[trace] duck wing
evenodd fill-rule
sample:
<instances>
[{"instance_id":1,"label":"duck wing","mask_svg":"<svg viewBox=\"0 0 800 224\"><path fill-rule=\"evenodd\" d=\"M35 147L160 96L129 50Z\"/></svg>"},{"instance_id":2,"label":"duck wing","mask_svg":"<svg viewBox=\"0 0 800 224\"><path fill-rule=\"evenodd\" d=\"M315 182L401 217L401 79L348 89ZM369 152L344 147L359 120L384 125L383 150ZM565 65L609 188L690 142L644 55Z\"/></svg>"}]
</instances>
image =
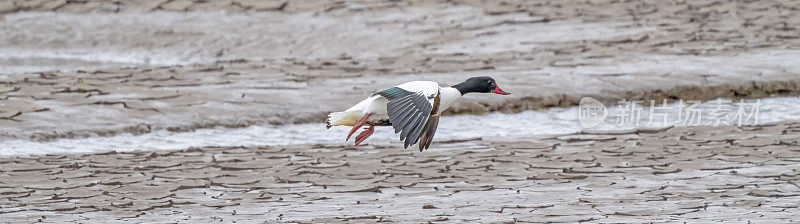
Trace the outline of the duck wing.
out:
<instances>
[{"instance_id":1,"label":"duck wing","mask_svg":"<svg viewBox=\"0 0 800 224\"><path fill-rule=\"evenodd\" d=\"M432 143L433 137L435 133L438 126L439 119L439 115L431 115L425 125L422 131L422 134L420 138L420 142L419 147L420 152L424 150L429 148L431 143ZM435 108L434 111L436 111Z\"/></svg>"},{"instance_id":2,"label":"duck wing","mask_svg":"<svg viewBox=\"0 0 800 224\"><path fill-rule=\"evenodd\" d=\"M404 142L404 149L416 143L421 139L425 140L420 143L420 150L427 149L430 145L433 135L438 124L438 115L434 115L438 108L440 95L439 86L434 82L418 81L404 84L375 93L388 99L387 108L389 119L396 133L400 133L400 140Z\"/></svg>"}]
</instances>

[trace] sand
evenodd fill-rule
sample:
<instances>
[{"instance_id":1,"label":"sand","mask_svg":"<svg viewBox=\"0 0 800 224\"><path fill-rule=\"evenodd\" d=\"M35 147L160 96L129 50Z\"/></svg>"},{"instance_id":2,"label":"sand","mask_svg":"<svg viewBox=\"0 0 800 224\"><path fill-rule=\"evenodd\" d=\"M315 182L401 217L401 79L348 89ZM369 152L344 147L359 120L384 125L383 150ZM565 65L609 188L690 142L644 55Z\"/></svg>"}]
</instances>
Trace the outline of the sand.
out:
<instances>
[{"instance_id":1,"label":"sand","mask_svg":"<svg viewBox=\"0 0 800 224\"><path fill-rule=\"evenodd\" d=\"M675 128L608 133L588 133L539 139L521 139L513 141L473 140L457 142L435 142L429 151L404 150L392 145L369 145L358 147L327 145L299 145L268 147L197 148L177 151L135 152L76 155L56 155L0 159L0 214L9 222L38 220L55 223L106 220L129 222L301 222L575 222L583 221L604 222L724 222L765 221L798 222L798 170L800 162L796 157L800 136L800 123L789 122L755 127L717 127Z\"/></svg>"}]
</instances>

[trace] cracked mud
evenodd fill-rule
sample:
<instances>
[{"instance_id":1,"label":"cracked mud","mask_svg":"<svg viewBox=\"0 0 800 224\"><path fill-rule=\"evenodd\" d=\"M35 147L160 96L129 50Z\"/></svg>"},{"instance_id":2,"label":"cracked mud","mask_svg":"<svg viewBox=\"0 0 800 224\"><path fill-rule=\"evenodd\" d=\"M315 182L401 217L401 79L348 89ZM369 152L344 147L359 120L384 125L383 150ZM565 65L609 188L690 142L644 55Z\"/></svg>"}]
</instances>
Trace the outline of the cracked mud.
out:
<instances>
[{"instance_id":1,"label":"cracked mud","mask_svg":"<svg viewBox=\"0 0 800 224\"><path fill-rule=\"evenodd\" d=\"M727 221L766 220L796 222L800 161L796 157L800 145L800 124L791 122L756 127L688 128L672 128L659 131L598 133L512 141L476 140L434 143L433 149L420 153L414 150L402 150L390 145L369 145L359 148L324 145L297 145L277 147L225 148L209 148L169 151L36 156L27 158L0 159L0 214L9 222L37 219L49 222L79 221L111 216L118 221L168 222L186 220L204 221L367 222L490 222L494 221L543 222L639 222L684 220Z\"/></svg>"}]
</instances>

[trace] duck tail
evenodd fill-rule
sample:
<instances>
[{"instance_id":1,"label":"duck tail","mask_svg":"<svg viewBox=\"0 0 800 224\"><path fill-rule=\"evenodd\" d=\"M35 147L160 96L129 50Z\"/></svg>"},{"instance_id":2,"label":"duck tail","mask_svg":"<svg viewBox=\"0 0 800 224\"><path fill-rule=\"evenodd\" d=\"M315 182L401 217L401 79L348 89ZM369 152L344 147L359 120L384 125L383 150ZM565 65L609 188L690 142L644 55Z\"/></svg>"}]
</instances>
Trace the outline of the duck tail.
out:
<instances>
[{"instance_id":1,"label":"duck tail","mask_svg":"<svg viewBox=\"0 0 800 224\"><path fill-rule=\"evenodd\" d=\"M330 129L333 126L339 125L341 120L349 113L346 112L333 112L328 115L328 119L326 121L326 129Z\"/></svg>"}]
</instances>

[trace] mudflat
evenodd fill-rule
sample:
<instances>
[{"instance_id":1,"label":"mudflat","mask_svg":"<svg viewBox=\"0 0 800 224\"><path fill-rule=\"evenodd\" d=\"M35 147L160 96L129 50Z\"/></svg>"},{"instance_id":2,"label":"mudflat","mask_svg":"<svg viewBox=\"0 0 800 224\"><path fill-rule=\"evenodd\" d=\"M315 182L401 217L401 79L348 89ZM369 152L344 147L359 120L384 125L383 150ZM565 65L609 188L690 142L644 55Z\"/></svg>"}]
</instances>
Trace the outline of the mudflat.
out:
<instances>
[{"instance_id":1,"label":"mudflat","mask_svg":"<svg viewBox=\"0 0 800 224\"><path fill-rule=\"evenodd\" d=\"M591 96L609 104L622 99L635 100L742 98L757 98L800 93L800 66L787 58L799 58L797 28L800 23L797 1L634 1L369 1L142 1L5 1L0 4L0 29L0 74L0 139L27 139L42 140L147 133L160 130L185 131L211 127L241 127L253 125L322 122L327 112L338 111L379 90L412 80L433 80L449 86L472 76L487 75L495 77L503 88L515 94L507 97L470 96L447 114L509 112L576 105L583 96Z\"/></svg>"},{"instance_id":2,"label":"mudflat","mask_svg":"<svg viewBox=\"0 0 800 224\"><path fill-rule=\"evenodd\" d=\"M117 1L12 0L0 2L0 140L54 141L61 139L161 132L183 132L216 127L242 128L257 125L323 122L327 112L342 110L378 90L411 80L433 80L447 86L472 76L491 75L512 95L504 97L469 95L446 114L479 114L574 106L586 95L610 104L619 100L700 100L774 97L800 93L798 33L800 1L617 1L613 0L567 1L339 1L151 0ZM429 151L403 150L396 144L369 142L357 148L340 144L305 144L274 146L192 148L172 151L143 151L45 155L0 158L0 219L4 222L219 222L655 222L685 221L708 222L798 222L800 124L796 120L750 127L677 127L654 130L587 132L560 136L436 141Z\"/></svg>"},{"instance_id":3,"label":"mudflat","mask_svg":"<svg viewBox=\"0 0 800 224\"><path fill-rule=\"evenodd\" d=\"M369 145L358 147L323 145L300 145L265 147L197 148L175 151L55 155L0 159L0 213L7 222L38 220L59 223L70 221L109 220L131 222L219 221L254 222L548 222L641 222L662 221L731 222L763 220L797 222L798 179L800 126L796 121L752 127L679 127L656 130L580 134L511 141L495 141L482 139L454 142L435 142L429 151L403 150L391 145Z\"/></svg>"}]
</instances>

